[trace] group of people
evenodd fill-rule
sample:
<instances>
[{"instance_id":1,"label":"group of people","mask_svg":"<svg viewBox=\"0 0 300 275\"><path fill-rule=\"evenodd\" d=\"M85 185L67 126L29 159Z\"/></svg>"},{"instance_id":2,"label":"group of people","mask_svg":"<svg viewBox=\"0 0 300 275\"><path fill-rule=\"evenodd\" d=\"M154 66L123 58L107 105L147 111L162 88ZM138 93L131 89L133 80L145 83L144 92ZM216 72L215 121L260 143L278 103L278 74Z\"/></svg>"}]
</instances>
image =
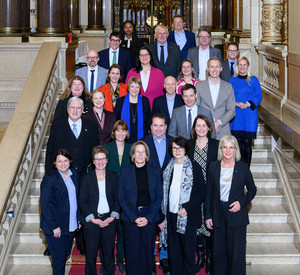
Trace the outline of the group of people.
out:
<instances>
[{"instance_id":1,"label":"group of people","mask_svg":"<svg viewBox=\"0 0 300 275\"><path fill-rule=\"evenodd\" d=\"M159 254L160 267L166 275L169 271L172 275L195 274L205 266L206 272L217 275L246 274L246 227L249 222L247 207L256 194L256 189L250 170L252 150L252 140L256 138L258 123L257 107L262 99L259 80L249 72L249 60L245 57L237 58L239 54L238 44L234 42L229 43L227 53L228 59L222 61L221 51L210 46L211 32L201 28L198 33L199 44L196 48L194 33L184 30L183 18L179 15L173 17L173 31L169 33L167 27L159 25L155 31L156 42L144 45L137 36L134 25L130 20L123 23L122 33L111 33L109 40L110 48L98 52L91 49L87 55L87 66L77 70L59 99L54 116L47 145L45 165L46 173L41 184L41 228L45 233L55 275L64 274L65 264L71 250L74 237L80 253L86 255L86 274L97 274L96 259L100 250L101 274L115 274L115 240L117 235L117 250L116 261L119 272L130 275L151 274L155 269L154 255ZM154 248L159 231L159 252Z\"/></svg>"}]
</instances>

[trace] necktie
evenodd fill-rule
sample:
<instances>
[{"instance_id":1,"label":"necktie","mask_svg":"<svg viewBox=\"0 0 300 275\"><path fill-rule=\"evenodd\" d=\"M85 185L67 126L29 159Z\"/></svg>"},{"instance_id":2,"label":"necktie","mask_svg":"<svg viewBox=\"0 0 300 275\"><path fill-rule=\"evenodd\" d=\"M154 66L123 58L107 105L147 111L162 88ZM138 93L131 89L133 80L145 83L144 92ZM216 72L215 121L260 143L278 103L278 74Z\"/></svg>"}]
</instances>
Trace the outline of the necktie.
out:
<instances>
[{"instance_id":1,"label":"necktie","mask_svg":"<svg viewBox=\"0 0 300 275\"><path fill-rule=\"evenodd\" d=\"M76 123L73 123L73 132L76 138L77 140L78 138L78 132L76 126L77 126Z\"/></svg>"},{"instance_id":2,"label":"necktie","mask_svg":"<svg viewBox=\"0 0 300 275\"><path fill-rule=\"evenodd\" d=\"M90 93L92 93L94 89L94 71L96 70L90 70L91 74L90 87Z\"/></svg>"},{"instance_id":3,"label":"necktie","mask_svg":"<svg viewBox=\"0 0 300 275\"><path fill-rule=\"evenodd\" d=\"M233 68L234 62L230 62L231 66L230 71L231 76L233 76L234 72L234 66Z\"/></svg>"},{"instance_id":4,"label":"necktie","mask_svg":"<svg viewBox=\"0 0 300 275\"><path fill-rule=\"evenodd\" d=\"M193 109L189 109L188 118L188 129L187 127L188 133L188 140L190 137L192 125L192 117L191 110Z\"/></svg>"},{"instance_id":5,"label":"necktie","mask_svg":"<svg viewBox=\"0 0 300 275\"><path fill-rule=\"evenodd\" d=\"M163 45L159 46L161 47L160 59L160 63L162 67L164 64L164 46Z\"/></svg>"},{"instance_id":6,"label":"necktie","mask_svg":"<svg viewBox=\"0 0 300 275\"><path fill-rule=\"evenodd\" d=\"M113 60L112 64L117 64L117 56L116 55L117 51L113 51Z\"/></svg>"}]
</instances>

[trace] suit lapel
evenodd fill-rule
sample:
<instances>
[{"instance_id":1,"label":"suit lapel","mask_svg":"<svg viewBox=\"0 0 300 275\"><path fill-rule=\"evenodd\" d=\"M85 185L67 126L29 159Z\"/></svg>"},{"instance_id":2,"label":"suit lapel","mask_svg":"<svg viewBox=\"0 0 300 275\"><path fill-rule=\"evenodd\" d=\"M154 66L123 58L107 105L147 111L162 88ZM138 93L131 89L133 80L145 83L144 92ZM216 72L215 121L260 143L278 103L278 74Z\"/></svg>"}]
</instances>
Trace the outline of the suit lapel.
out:
<instances>
[{"instance_id":1,"label":"suit lapel","mask_svg":"<svg viewBox=\"0 0 300 275\"><path fill-rule=\"evenodd\" d=\"M237 167L238 165L238 163L236 162L234 167L232 180L231 185L229 196L229 201L233 201L236 200L231 198L232 194L232 191L235 190L235 187L239 181L238 178L239 180L239 175Z\"/></svg>"},{"instance_id":2,"label":"suit lapel","mask_svg":"<svg viewBox=\"0 0 300 275\"><path fill-rule=\"evenodd\" d=\"M162 106L165 111L166 109L166 113L168 114L168 119L170 120L171 119L169 113L168 107L167 104L167 99L165 94L162 101L162 105L164 106ZM174 100L174 104L173 111L175 107L175 102ZM176 101L176 98L175 99Z\"/></svg>"},{"instance_id":3,"label":"suit lapel","mask_svg":"<svg viewBox=\"0 0 300 275\"><path fill-rule=\"evenodd\" d=\"M219 91L218 96L216 101L216 105L215 108L218 109L216 108L220 105L223 98L223 93L225 92L221 93L221 91L224 91L224 84L223 80L220 79L219 82L220 80Z\"/></svg>"},{"instance_id":4,"label":"suit lapel","mask_svg":"<svg viewBox=\"0 0 300 275\"><path fill-rule=\"evenodd\" d=\"M186 112L186 106L184 105L182 109L183 110L182 119L183 117L183 122L182 124L184 128L184 136L189 136L187 132L187 127ZM197 109L199 108L198 106Z\"/></svg>"},{"instance_id":5,"label":"suit lapel","mask_svg":"<svg viewBox=\"0 0 300 275\"><path fill-rule=\"evenodd\" d=\"M112 157L114 162L120 167L119 159L118 156L118 152L116 142L117 141L113 141L113 143L111 147L112 151ZM125 148L124 146L124 150L125 152ZM123 163L123 159L122 157L122 161ZM123 154L124 156L124 153Z\"/></svg>"},{"instance_id":6,"label":"suit lapel","mask_svg":"<svg viewBox=\"0 0 300 275\"><path fill-rule=\"evenodd\" d=\"M207 94L202 96L203 98L207 98L208 101L209 99L209 104L212 110L213 108L214 110L214 107L211 94L209 84L209 80L207 80L209 79L205 80L205 86L206 86L203 92L202 90L201 93L205 94Z\"/></svg>"}]
</instances>

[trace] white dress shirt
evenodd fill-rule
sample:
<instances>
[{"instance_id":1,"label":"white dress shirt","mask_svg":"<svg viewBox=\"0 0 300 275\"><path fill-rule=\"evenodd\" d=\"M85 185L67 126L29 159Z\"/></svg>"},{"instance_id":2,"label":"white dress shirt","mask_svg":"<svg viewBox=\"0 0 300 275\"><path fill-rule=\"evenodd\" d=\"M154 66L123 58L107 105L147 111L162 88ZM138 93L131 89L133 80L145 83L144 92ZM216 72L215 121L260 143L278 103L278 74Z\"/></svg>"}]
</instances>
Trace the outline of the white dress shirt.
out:
<instances>
[{"instance_id":1,"label":"white dress shirt","mask_svg":"<svg viewBox=\"0 0 300 275\"><path fill-rule=\"evenodd\" d=\"M179 206L178 208L180 197L180 192L181 180L182 174L183 164L179 164L175 163L173 171L173 175L172 182L170 187L169 196L169 210L170 212L176 214L179 210Z\"/></svg>"},{"instance_id":2,"label":"white dress shirt","mask_svg":"<svg viewBox=\"0 0 300 275\"><path fill-rule=\"evenodd\" d=\"M191 108L192 122L192 126L195 119L198 114L197 113L198 109L197 111L197 106L195 103L194 107L190 108L185 105L186 109L186 122L188 126L188 117L189 111Z\"/></svg>"},{"instance_id":3,"label":"white dress shirt","mask_svg":"<svg viewBox=\"0 0 300 275\"><path fill-rule=\"evenodd\" d=\"M144 92L146 92L148 86L150 75L150 70L145 74L143 70L142 69L140 73L142 85Z\"/></svg>"},{"instance_id":4,"label":"white dress shirt","mask_svg":"<svg viewBox=\"0 0 300 275\"><path fill-rule=\"evenodd\" d=\"M110 211L106 195L106 181L104 180L100 181L98 181L99 197L98 205L97 210L98 213L100 214L104 214L109 212Z\"/></svg>"},{"instance_id":5,"label":"white dress shirt","mask_svg":"<svg viewBox=\"0 0 300 275\"><path fill-rule=\"evenodd\" d=\"M87 86L88 91L90 89L91 75L92 75L91 70L95 70L94 73L94 81L93 85L94 89L99 88L95 86L97 85L97 83L98 67L98 65L94 68L93 69L88 66L88 83L85 83Z\"/></svg>"},{"instance_id":6,"label":"white dress shirt","mask_svg":"<svg viewBox=\"0 0 300 275\"><path fill-rule=\"evenodd\" d=\"M219 94L220 84L220 78L215 86L215 84L214 84L210 81L210 77L209 76L208 80L210 92L214 108L216 105L217 99Z\"/></svg>"},{"instance_id":7,"label":"white dress shirt","mask_svg":"<svg viewBox=\"0 0 300 275\"><path fill-rule=\"evenodd\" d=\"M208 47L204 50L203 51L199 45L199 76L198 78L203 81L204 80L206 80L206 76L207 62L209 58L209 47Z\"/></svg>"},{"instance_id":8,"label":"white dress shirt","mask_svg":"<svg viewBox=\"0 0 300 275\"><path fill-rule=\"evenodd\" d=\"M113 50L110 46L109 51L109 59L110 67L113 63L112 64L113 60L113 55L114 57L113 51L116 51L116 64L118 64L119 50L119 48L115 50Z\"/></svg>"}]
</instances>

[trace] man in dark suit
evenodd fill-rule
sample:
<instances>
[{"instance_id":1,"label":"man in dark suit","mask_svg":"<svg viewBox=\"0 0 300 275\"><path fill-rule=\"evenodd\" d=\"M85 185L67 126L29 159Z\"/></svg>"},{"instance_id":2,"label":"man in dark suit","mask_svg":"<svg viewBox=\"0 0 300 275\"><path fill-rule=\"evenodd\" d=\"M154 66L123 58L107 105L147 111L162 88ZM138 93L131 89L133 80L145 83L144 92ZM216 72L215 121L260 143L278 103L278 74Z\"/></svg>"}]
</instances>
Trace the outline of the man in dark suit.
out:
<instances>
[{"instance_id":1,"label":"man in dark suit","mask_svg":"<svg viewBox=\"0 0 300 275\"><path fill-rule=\"evenodd\" d=\"M128 73L132 68L131 59L131 55L129 51L119 46L122 42L122 41L118 32L112 32L109 37L109 41L110 47L101 51L98 52L99 58L98 65L107 69L109 69L112 64L118 64L122 69L122 82L126 83L125 82Z\"/></svg>"},{"instance_id":2,"label":"man in dark suit","mask_svg":"<svg viewBox=\"0 0 300 275\"><path fill-rule=\"evenodd\" d=\"M187 30L184 30L184 24L183 17L180 15L175 15L173 18L172 27L173 25L173 31L170 32L168 37L168 41L176 43L180 48L182 60L186 59L187 57L188 52L189 48L196 47L195 37L194 33Z\"/></svg>"},{"instance_id":3,"label":"man in dark suit","mask_svg":"<svg viewBox=\"0 0 300 275\"><path fill-rule=\"evenodd\" d=\"M154 99L152 113L155 114L163 114L165 117L166 123L169 128L170 121L173 113L174 109L183 105L184 105L183 101L181 96L176 93L176 80L173 76L169 76L165 78L164 83L164 88L166 92L166 94L158 97Z\"/></svg>"},{"instance_id":4,"label":"man in dark suit","mask_svg":"<svg viewBox=\"0 0 300 275\"><path fill-rule=\"evenodd\" d=\"M236 68L237 60L237 58L239 54L239 47L238 43L234 42L230 42L228 45L227 51L227 55L228 59L227 59L222 62L222 66L223 68L221 72L220 76L222 80L227 81L232 77Z\"/></svg>"},{"instance_id":5,"label":"man in dark suit","mask_svg":"<svg viewBox=\"0 0 300 275\"><path fill-rule=\"evenodd\" d=\"M144 45L151 51L153 60L156 67L163 71L164 77L170 76L177 77L180 71L181 60L181 56L180 49L175 43L171 42L167 42L168 35L169 35L167 27L162 25L158 25L155 30L155 36L157 41L151 44Z\"/></svg>"},{"instance_id":6,"label":"man in dark suit","mask_svg":"<svg viewBox=\"0 0 300 275\"><path fill-rule=\"evenodd\" d=\"M67 107L68 118L59 120L53 121L51 127L50 134L47 145L46 158L45 165L46 173L51 170L53 157L57 149L62 148L67 149L72 157L72 166L79 174L81 178L86 172L87 167L92 162L91 156L92 148L98 144L98 139L97 124L93 121L81 117L83 108L83 101L77 97L73 97L69 99Z\"/></svg>"},{"instance_id":7,"label":"man in dark suit","mask_svg":"<svg viewBox=\"0 0 300 275\"><path fill-rule=\"evenodd\" d=\"M213 131L212 138L215 138L216 135L214 127L213 118L210 110L200 107L196 104L197 96L197 92L195 87L191 84L187 84L182 87L181 93L182 91L182 97L185 104L182 106L175 109L172 116L168 132L171 137L182 136L187 139L191 139L191 130L193 122L197 115L200 114L205 115L210 121L213 127Z\"/></svg>"},{"instance_id":8,"label":"man in dark suit","mask_svg":"<svg viewBox=\"0 0 300 275\"><path fill-rule=\"evenodd\" d=\"M89 92L92 93L94 89L98 88L101 86L106 84L106 79L108 71L108 70L104 68L97 65L99 59L98 54L95 50L90 50L87 54L86 58L88 66L83 67L78 69L75 71L75 75L78 76L82 77Z\"/></svg>"},{"instance_id":9,"label":"man in dark suit","mask_svg":"<svg viewBox=\"0 0 300 275\"><path fill-rule=\"evenodd\" d=\"M201 80L205 80L206 79L206 75L207 63L208 59L212 57L218 57L221 61L222 59L222 54L221 50L218 49L210 46L211 37L211 33L209 30L205 29L200 29L198 32L199 43L199 47L190 48L188 51L187 59L188 57L193 63L195 73L197 78Z\"/></svg>"}]
</instances>

